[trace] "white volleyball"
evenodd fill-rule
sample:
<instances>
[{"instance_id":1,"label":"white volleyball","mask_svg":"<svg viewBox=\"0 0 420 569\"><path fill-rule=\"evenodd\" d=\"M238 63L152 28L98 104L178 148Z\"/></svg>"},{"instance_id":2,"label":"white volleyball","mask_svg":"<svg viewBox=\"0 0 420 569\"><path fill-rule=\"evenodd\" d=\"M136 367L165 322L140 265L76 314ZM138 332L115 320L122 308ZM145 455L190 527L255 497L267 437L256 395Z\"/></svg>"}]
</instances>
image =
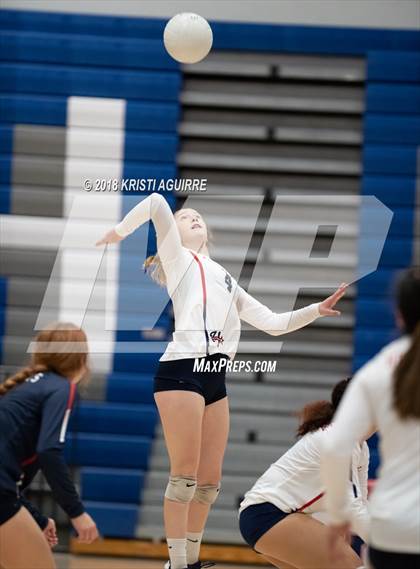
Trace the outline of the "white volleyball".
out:
<instances>
[{"instance_id":1,"label":"white volleyball","mask_svg":"<svg viewBox=\"0 0 420 569\"><path fill-rule=\"evenodd\" d=\"M165 26L163 38L165 47L168 53L176 60L181 63L186 63L190 64L199 62L206 57L211 48L213 40L213 36L211 28L206 19L194 13L180 13L171 18Z\"/></svg>"}]
</instances>

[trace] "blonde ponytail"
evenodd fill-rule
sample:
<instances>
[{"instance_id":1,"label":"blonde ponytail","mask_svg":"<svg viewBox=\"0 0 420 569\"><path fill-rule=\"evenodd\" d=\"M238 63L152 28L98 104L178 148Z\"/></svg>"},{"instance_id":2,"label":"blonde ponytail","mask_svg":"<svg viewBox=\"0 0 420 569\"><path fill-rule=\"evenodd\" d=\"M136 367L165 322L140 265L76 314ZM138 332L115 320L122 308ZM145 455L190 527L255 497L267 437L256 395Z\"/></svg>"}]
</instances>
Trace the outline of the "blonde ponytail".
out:
<instances>
[{"instance_id":1,"label":"blonde ponytail","mask_svg":"<svg viewBox=\"0 0 420 569\"><path fill-rule=\"evenodd\" d=\"M145 262L143 264L143 268L146 273L160 286L165 287L166 285L166 277L159 255L155 254L146 258Z\"/></svg>"}]
</instances>

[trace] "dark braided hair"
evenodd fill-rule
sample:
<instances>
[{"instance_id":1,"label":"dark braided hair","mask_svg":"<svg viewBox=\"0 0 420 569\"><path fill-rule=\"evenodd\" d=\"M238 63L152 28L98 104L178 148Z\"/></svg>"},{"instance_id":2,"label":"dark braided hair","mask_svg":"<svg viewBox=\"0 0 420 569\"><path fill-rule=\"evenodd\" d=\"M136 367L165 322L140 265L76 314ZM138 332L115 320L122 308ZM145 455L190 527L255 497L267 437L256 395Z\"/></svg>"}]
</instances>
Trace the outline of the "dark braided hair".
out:
<instances>
[{"instance_id":1,"label":"dark braided hair","mask_svg":"<svg viewBox=\"0 0 420 569\"><path fill-rule=\"evenodd\" d=\"M313 432L330 424L348 385L352 377L346 379L341 381L334 386L331 396L331 401L323 400L312 402L306 405L298 414L300 422L297 432L297 436L300 437L310 432Z\"/></svg>"}]
</instances>

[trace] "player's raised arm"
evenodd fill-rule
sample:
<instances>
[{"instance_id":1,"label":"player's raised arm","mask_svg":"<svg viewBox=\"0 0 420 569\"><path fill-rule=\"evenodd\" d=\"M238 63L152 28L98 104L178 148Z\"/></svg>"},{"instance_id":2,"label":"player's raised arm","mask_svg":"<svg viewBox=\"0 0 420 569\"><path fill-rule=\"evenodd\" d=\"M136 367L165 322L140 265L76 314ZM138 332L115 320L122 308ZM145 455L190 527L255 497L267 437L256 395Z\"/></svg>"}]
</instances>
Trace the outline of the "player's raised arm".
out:
<instances>
[{"instance_id":1,"label":"player's raised arm","mask_svg":"<svg viewBox=\"0 0 420 569\"><path fill-rule=\"evenodd\" d=\"M309 324L321 316L336 316L341 315L339 311L334 309L337 302L341 299L345 292L348 285L342 284L334 293L322 302L312 304L297 310L283 313L276 313L260 302L245 291L240 286L237 301L238 312L241 319L255 327L271 335L281 335L301 328Z\"/></svg>"},{"instance_id":2,"label":"player's raised arm","mask_svg":"<svg viewBox=\"0 0 420 569\"><path fill-rule=\"evenodd\" d=\"M157 237L158 254L164 263L173 260L179 255L182 250L182 245L180 235L171 209L166 199L161 195L157 193L153 193L140 201L137 205L128 212L121 222L103 236L95 245L98 246L109 243L117 243L135 231L138 227L151 220L155 228Z\"/></svg>"}]
</instances>

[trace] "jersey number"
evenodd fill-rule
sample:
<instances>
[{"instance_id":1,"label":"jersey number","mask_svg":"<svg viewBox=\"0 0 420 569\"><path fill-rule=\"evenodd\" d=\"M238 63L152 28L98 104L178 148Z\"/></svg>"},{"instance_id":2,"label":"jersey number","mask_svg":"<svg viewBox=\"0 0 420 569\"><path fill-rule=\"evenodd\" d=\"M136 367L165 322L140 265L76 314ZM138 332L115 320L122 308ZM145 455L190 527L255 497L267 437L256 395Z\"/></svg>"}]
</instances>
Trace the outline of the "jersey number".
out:
<instances>
[{"instance_id":1,"label":"jersey number","mask_svg":"<svg viewBox=\"0 0 420 569\"><path fill-rule=\"evenodd\" d=\"M230 293L232 289L232 281L231 276L227 273L226 272L225 279L225 284L226 282L228 292Z\"/></svg>"}]
</instances>

